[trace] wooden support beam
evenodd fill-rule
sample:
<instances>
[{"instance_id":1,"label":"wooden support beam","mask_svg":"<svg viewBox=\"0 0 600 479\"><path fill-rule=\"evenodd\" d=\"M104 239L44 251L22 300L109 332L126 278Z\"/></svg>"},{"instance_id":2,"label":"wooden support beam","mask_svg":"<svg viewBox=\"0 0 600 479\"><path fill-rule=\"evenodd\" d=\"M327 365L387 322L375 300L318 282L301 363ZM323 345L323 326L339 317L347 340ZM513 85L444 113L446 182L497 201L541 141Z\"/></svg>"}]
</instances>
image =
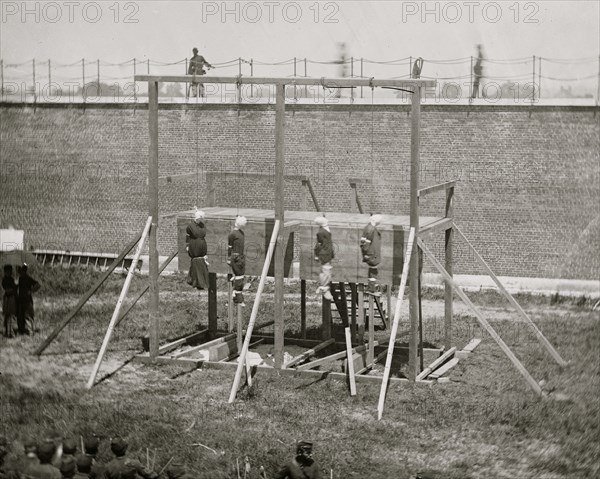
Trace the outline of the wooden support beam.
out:
<instances>
[{"instance_id":1,"label":"wooden support beam","mask_svg":"<svg viewBox=\"0 0 600 479\"><path fill-rule=\"evenodd\" d=\"M222 343L234 341L236 340L236 335L232 333L212 340L192 347L185 350L170 355L171 358L176 359L187 356L201 350L208 349L211 347Z\"/></svg>"},{"instance_id":2,"label":"wooden support beam","mask_svg":"<svg viewBox=\"0 0 600 479\"><path fill-rule=\"evenodd\" d=\"M455 357L449 361L439 368L432 372L429 376L432 379L438 379L449 371L459 363L459 358Z\"/></svg>"},{"instance_id":3,"label":"wooden support beam","mask_svg":"<svg viewBox=\"0 0 600 479\"><path fill-rule=\"evenodd\" d=\"M376 306L381 318L384 328L385 329L389 328L388 327L388 323L386 319L386 315L382 307L381 302L379 297L375 296L374 299L375 306ZM389 306L389 301L388 304Z\"/></svg>"},{"instance_id":4,"label":"wooden support beam","mask_svg":"<svg viewBox=\"0 0 600 479\"><path fill-rule=\"evenodd\" d=\"M274 330L274 350L275 368L279 369L283 368L284 348L284 262L285 249L284 242L284 212L285 202L284 191L285 157L285 85L281 84L276 86L275 148L275 221L281 223L277 235L277 246L274 253L274 286L275 290L274 297L274 319L275 323Z\"/></svg>"},{"instance_id":5,"label":"wooden support beam","mask_svg":"<svg viewBox=\"0 0 600 479\"><path fill-rule=\"evenodd\" d=\"M357 284L357 299L358 297L357 306L358 310L357 319L357 331L356 340L359 344L364 342L365 325L364 300L364 284Z\"/></svg>"},{"instance_id":6,"label":"wooden support beam","mask_svg":"<svg viewBox=\"0 0 600 479\"><path fill-rule=\"evenodd\" d=\"M445 216L452 221L451 227L445 230L445 245L444 249L446 270L451 278L453 275L453 267L454 259L453 254L454 232L453 214L454 210L454 187L446 189L446 201ZM444 327L444 346L448 349L452 347L453 341L453 333L452 329L453 317L453 291L451 286L448 282L444 282L444 300L445 304Z\"/></svg>"},{"instance_id":7,"label":"wooden support beam","mask_svg":"<svg viewBox=\"0 0 600 479\"><path fill-rule=\"evenodd\" d=\"M243 327L242 312L242 308L241 304L237 304L236 312L237 322L236 332L237 342L237 350L241 352L243 341Z\"/></svg>"},{"instance_id":8,"label":"wooden support beam","mask_svg":"<svg viewBox=\"0 0 600 479\"><path fill-rule=\"evenodd\" d=\"M357 185L356 181L349 180L350 186L353 189L354 193L354 199L356 206L357 209L359 213L363 214L364 212L362 205L359 198L358 192Z\"/></svg>"},{"instance_id":9,"label":"wooden support beam","mask_svg":"<svg viewBox=\"0 0 600 479\"><path fill-rule=\"evenodd\" d=\"M260 302L264 288L268 271L275 248L281 223L278 219L275 222L265 260L250 318L241 352L228 402L231 403L235 400L239 386L242 371L245 366L245 357L247 353L252 335L253 329L256 319Z\"/></svg>"},{"instance_id":10,"label":"wooden support beam","mask_svg":"<svg viewBox=\"0 0 600 479\"><path fill-rule=\"evenodd\" d=\"M391 366L398 329L400 317L400 312L410 267L411 255L413 248L415 233L414 227L410 229L406 253L404 260L403 268L396 306L390 336L383 378L382 379L378 405L378 419L381 419L383 412L388 383L390 375ZM413 345L409 345L409 358L410 356L410 348ZM411 332L412 335L412 327Z\"/></svg>"},{"instance_id":11,"label":"wooden support beam","mask_svg":"<svg viewBox=\"0 0 600 479\"><path fill-rule=\"evenodd\" d=\"M316 211L319 212L321 211L316 195L309 177L305 179L307 180L303 180L303 185L306 185L308 189Z\"/></svg>"},{"instance_id":12,"label":"wooden support beam","mask_svg":"<svg viewBox=\"0 0 600 479\"><path fill-rule=\"evenodd\" d=\"M301 336L304 340L306 337L306 280L302 279L301 282Z\"/></svg>"},{"instance_id":13,"label":"wooden support beam","mask_svg":"<svg viewBox=\"0 0 600 479\"><path fill-rule=\"evenodd\" d=\"M416 241L419 235L419 205L418 201L420 150L420 112L421 90L420 86L416 85L412 96L411 117L411 149L410 184L410 228L414 229L415 235L414 240ZM411 381L415 381L418 373L417 355L418 341L418 248L413 248L410 257L410 264L409 307L410 325L411 329L408 372L408 377Z\"/></svg>"},{"instance_id":14,"label":"wooden support beam","mask_svg":"<svg viewBox=\"0 0 600 479\"><path fill-rule=\"evenodd\" d=\"M117 258L115 258L109 267L98 280L81 298L75 307L55 328L39 347L35 350L34 354L39 356L60 333L73 319L90 298L102 285L110 275L124 259L129 252L134 248L141 238L142 232L140 232L122 251Z\"/></svg>"},{"instance_id":15,"label":"wooden support beam","mask_svg":"<svg viewBox=\"0 0 600 479\"><path fill-rule=\"evenodd\" d=\"M462 360L463 359L467 359L477 346L481 343L481 339L479 338L474 338L460 351L456 351L456 357Z\"/></svg>"},{"instance_id":16,"label":"wooden support beam","mask_svg":"<svg viewBox=\"0 0 600 479\"><path fill-rule=\"evenodd\" d=\"M477 260L492 279L500 291L519 314L531 328L540 342L546 349L556 362L561 366L565 366L569 363L564 360L535 324L510 293L506 289L485 261L466 237L459 228L455 225L456 232L469 247L474 254Z\"/></svg>"},{"instance_id":17,"label":"wooden support beam","mask_svg":"<svg viewBox=\"0 0 600 479\"><path fill-rule=\"evenodd\" d=\"M539 385L531 376L527 370L500 337L471 301L460 287L446 271L443 267L437 260L431 251L426 247L422 241L419 241L419 245L429 259L445 280L451 284L454 290L470 309L478 320L480 324L497 343L506 355L536 394L542 395L543 391Z\"/></svg>"},{"instance_id":18,"label":"wooden support beam","mask_svg":"<svg viewBox=\"0 0 600 479\"><path fill-rule=\"evenodd\" d=\"M436 80L412 79L374 79L350 78L346 77L342 78L323 78L295 77L292 79L288 77L256 77L254 76L241 78L240 76L188 75L155 75L139 74L134 76L135 81L183 83L190 83L194 82L201 83L227 84L268 85L275 85L280 86L289 85L293 83L298 86L325 86L331 88L359 86L368 87L388 87L407 88L414 89L414 87L421 88L431 88L437 85Z\"/></svg>"},{"instance_id":19,"label":"wooden support beam","mask_svg":"<svg viewBox=\"0 0 600 479\"><path fill-rule=\"evenodd\" d=\"M331 301L322 296L321 295L322 303L322 332L321 336L323 340L329 339L332 335L332 329L331 306Z\"/></svg>"},{"instance_id":20,"label":"wooden support beam","mask_svg":"<svg viewBox=\"0 0 600 479\"><path fill-rule=\"evenodd\" d=\"M119 317L121 307L129 289L133 276L134 268L130 268L119 297L112 316L91 374L86 386L88 390L93 386L98 372L116 323ZM149 215L140 240L135 251L133 264L136 264L138 260L152 225L153 217Z\"/></svg>"},{"instance_id":21,"label":"wooden support beam","mask_svg":"<svg viewBox=\"0 0 600 479\"><path fill-rule=\"evenodd\" d=\"M369 345L367 357L367 363L372 363L374 359L374 322L375 324L374 317L374 306L373 295L369 293L368 298L369 315L368 336L368 345Z\"/></svg>"},{"instance_id":22,"label":"wooden support beam","mask_svg":"<svg viewBox=\"0 0 600 479\"><path fill-rule=\"evenodd\" d=\"M154 358L158 356L160 338L159 333L159 293L158 278L159 258L158 254L159 190L158 184L159 168L158 158L159 152L158 100L158 81L148 81L148 112L149 134L150 143L149 148L148 175L148 200L149 214L152 219L152 226L149 233L149 266L150 296L148 305L149 327L149 351L150 357ZM137 258L132 264L137 264Z\"/></svg>"},{"instance_id":23,"label":"wooden support beam","mask_svg":"<svg viewBox=\"0 0 600 479\"><path fill-rule=\"evenodd\" d=\"M327 371L299 370L294 368L277 370L275 368L263 366L256 366L257 373L270 375L285 376L303 379L309 379L314 381L328 379L326 378L342 381L347 381L347 377L346 373ZM195 362L206 369L210 369L231 370L237 367L237 363L206 361L190 361L190 363ZM368 375L355 376L356 383L371 384L379 384L381 380L380 376ZM389 383L398 385L403 384L407 384L410 380L403 378L390 378ZM417 385L430 386L434 382L429 380L416 381ZM145 361L144 356L136 356L136 360ZM178 361L171 360L168 358L159 358L166 359L165 363L173 362L177 363Z\"/></svg>"},{"instance_id":24,"label":"wooden support beam","mask_svg":"<svg viewBox=\"0 0 600 479\"><path fill-rule=\"evenodd\" d=\"M375 358L373 362L367 365L363 368L359 370L355 373L357 376L366 372L371 369L380 361L387 355L387 350L383 350L385 351L380 352Z\"/></svg>"},{"instance_id":25,"label":"wooden support beam","mask_svg":"<svg viewBox=\"0 0 600 479\"><path fill-rule=\"evenodd\" d=\"M331 338L319 344L313 348L297 356L284 365L285 368L289 368L294 366L304 361L315 354L319 351L335 343L335 338Z\"/></svg>"},{"instance_id":26,"label":"wooden support beam","mask_svg":"<svg viewBox=\"0 0 600 479\"><path fill-rule=\"evenodd\" d=\"M127 308L120 316L116 323L115 327L119 325L120 323L127 315L133 308L141 298L149 289L151 285L147 285L136 297ZM160 267L158 272L159 276L170 263L179 252L175 251L166 259ZM159 351L160 353L160 346Z\"/></svg>"},{"instance_id":27,"label":"wooden support beam","mask_svg":"<svg viewBox=\"0 0 600 479\"><path fill-rule=\"evenodd\" d=\"M423 348L423 328L422 305L422 280L423 258L422 252L419 248L419 264L418 287L418 315L419 321L418 325L419 331L419 344L418 348L419 362L419 371L422 371L424 367Z\"/></svg>"},{"instance_id":28,"label":"wooden support beam","mask_svg":"<svg viewBox=\"0 0 600 479\"><path fill-rule=\"evenodd\" d=\"M344 283L337 283L337 288L335 287L335 283L331 283L330 290L333 297L336 308L344 326L344 327L348 326L347 297L346 299L345 292Z\"/></svg>"},{"instance_id":29,"label":"wooden support beam","mask_svg":"<svg viewBox=\"0 0 600 479\"><path fill-rule=\"evenodd\" d=\"M348 357L347 366L347 370L350 388L350 392L351 396L356 396L356 384L355 379L354 366L350 328L346 326L345 331L346 345L347 359Z\"/></svg>"},{"instance_id":30,"label":"wooden support beam","mask_svg":"<svg viewBox=\"0 0 600 479\"><path fill-rule=\"evenodd\" d=\"M313 369L321 366L335 360L342 359L347 356L347 351L345 350L333 354L323 358L318 359L306 364L299 365L296 369L300 371L305 370ZM364 344L365 345L358 346L353 349L353 354L362 352L367 349L368 345ZM380 343L375 340L375 344L376 346Z\"/></svg>"},{"instance_id":31,"label":"wooden support beam","mask_svg":"<svg viewBox=\"0 0 600 479\"><path fill-rule=\"evenodd\" d=\"M235 328L234 312L233 293L233 287L232 282L233 274L229 273L227 274L228 294L228 332L233 332Z\"/></svg>"},{"instance_id":32,"label":"wooden support beam","mask_svg":"<svg viewBox=\"0 0 600 479\"><path fill-rule=\"evenodd\" d=\"M452 347L435 360L427 367L417 376L417 380L421 380L427 378L428 375L437 368L445 362L449 360L456 352L456 348Z\"/></svg>"},{"instance_id":33,"label":"wooden support beam","mask_svg":"<svg viewBox=\"0 0 600 479\"><path fill-rule=\"evenodd\" d=\"M445 191L451 188L454 188L456 184L456 181L449 181L423 188L417 190L417 196L422 197L435 192L440 191Z\"/></svg>"},{"instance_id":34,"label":"wooden support beam","mask_svg":"<svg viewBox=\"0 0 600 479\"><path fill-rule=\"evenodd\" d=\"M189 335L178 339L166 344L159 347L159 355L162 355L175 349L183 345L192 343L198 340L200 340L208 336L208 329L204 329Z\"/></svg>"},{"instance_id":35,"label":"wooden support beam","mask_svg":"<svg viewBox=\"0 0 600 479\"><path fill-rule=\"evenodd\" d=\"M350 323L351 331L351 335L353 344L357 344L357 303L358 299L357 287L356 283L350 283L351 295L351 325Z\"/></svg>"},{"instance_id":36,"label":"wooden support beam","mask_svg":"<svg viewBox=\"0 0 600 479\"><path fill-rule=\"evenodd\" d=\"M216 273L209 272L208 306L208 324L209 334L212 338L216 335L218 327L217 300L217 277Z\"/></svg>"}]
</instances>

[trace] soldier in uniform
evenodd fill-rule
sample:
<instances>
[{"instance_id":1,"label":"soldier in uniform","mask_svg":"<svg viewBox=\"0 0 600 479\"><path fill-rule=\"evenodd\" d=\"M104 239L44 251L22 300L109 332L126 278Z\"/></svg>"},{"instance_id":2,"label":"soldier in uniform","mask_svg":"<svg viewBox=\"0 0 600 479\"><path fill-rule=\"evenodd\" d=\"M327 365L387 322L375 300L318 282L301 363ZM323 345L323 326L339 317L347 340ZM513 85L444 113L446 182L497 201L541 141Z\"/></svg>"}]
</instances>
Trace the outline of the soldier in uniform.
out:
<instances>
[{"instance_id":1,"label":"soldier in uniform","mask_svg":"<svg viewBox=\"0 0 600 479\"><path fill-rule=\"evenodd\" d=\"M202 75L207 74L203 67L205 66L210 69L214 67L201 55L198 55L198 48L193 48L193 56L190 60L188 71L188 75ZM191 88L192 96L195 97L198 95L198 89L200 97L204 97L204 87L202 83L196 82L191 82Z\"/></svg>"},{"instance_id":2,"label":"soldier in uniform","mask_svg":"<svg viewBox=\"0 0 600 479\"><path fill-rule=\"evenodd\" d=\"M243 216L238 216L235 221L234 230L228 235L228 258L227 262L231 267L233 274L232 278L234 293L233 302L245 306L243 294L245 267L245 236L243 230L247 223L247 219Z\"/></svg>"},{"instance_id":3,"label":"soldier in uniform","mask_svg":"<svg viewBox=\"0 0 600 479\"><path fill-rule=\"evenodd\" d=\"M18 274L17 301L17 321L19 334L32 334L34 327L33 323L34 319L34 306L32 294L40 289L40 284L28 274L28 265L25 263L17 270Z\"/></svg>"},{"instance_id":4,"label":"soldier in uniform","mask_svg":"<svg viewBox=\"0 0 600 479\"><path fill-rule=\"evenodd\" d=\"M91 456L87 455L81 455L76 459L77 469L77 473L74 477L74 479L89 479L93 464L93 460Z\"/></svg>"},{"instance_id":5,"label":"soldier in uniform","mask_svg":"<svg viewBox=\"0 0 600 479\"><path fill-rule=\"evenodd\" d=\"M65 456L70 456L74 457L77 453L77 443L75 439L71 437L69 437L63 441L63 450L62 448L63 454L63 459L64 457Z\"/></svg>"},{"instance_id":6,"label":"soldier in uniform","mask_svg":"<svg viewBox=\"0 0 600 479\"><path fill-rule=\"evenodd\" d=\"M332 277L332 267L331 262L334 257L334 251L331 232L329 227L327 218L321 216L313 220L320 226L316 236L316 244L314 250L315 260L321 264L321 272L319 276L320 285L316 292L322 294L324 298L331 301L333 298L330 291L330 285Z\"/></svg>"},{"instance_id":7,"label":"soldier in uniform","mask_svg":"<svg viewBox=\"0 0 600 479\"><path fill-rule=\"evenodd\" d=\"M5 458L9 452L9 442L4 436L0 436L0 479L20 479L20 474L6 466L4 463Z\"/></svg>"},{"instance_id":8,"label":"soldier in uniform","mask_svg":"<svg viewBox=\"0 0 600 479\"><path fill-rule=\"evenodd\" d=\"M146 479L157 479L158 475L153 471L144 467L139 461L126 456L126 452L129 444L121 437L116 437L111 442L111 450L116 457L105 466L104 479L136 479L136 474Z\"/></svg>"},{"instance_id":9,"label":"soldier in uniform","mask_svg":"<svg viewBox=\"0 0 600 479\"><path fill-rule=\"evenodd\" d=\"M39 460L39 464L33 464L29 466L25 472L27 477L31 477L37 479L62 479L62 475L59 469L52 464L52 461L55 456L56 451L56 447L54 443L49 441L45 441L37 445L37 453Z\"/></svg>"},{"instance_id":10,"label":"soldier in uniform","mask_svg":"<svg viewBox=\"0 0 600 479\"><path fill-rule=\"evenodd\" d=\"M17 293L17 287L13 275L13 270L12 265L6 264L3 268L2 288L4 292L3 299L4 332L6 337L10 338L13 337L15 323L17 311L17 305L16 301Z\"/></svg>"},{"instance_id":11,"label":"soldier in uniform","mask_svg":"<svg viewBox=\"0 0 600 479\"><path fill-rule=\"evenodd\" d=\"M287 463L275 474L274 479L321 479L321 474L315 462L312 458L313 443L306 441L302 441L297 444L296 455L294 459Z\"/></svg>"},{"instance_id":12,"label":"soldier in uniform","mask_svg":"<svg viewBox=\"0 0 600 479\"><path fill-rule=\"evenodd\" d=\"M376 214L371 216L369 224L363 230L360 240L360 245L362 256L362 261L368 265L368 283L367 292L376 295L382 294L377 289L378 266L380 262L381 254L381 234L377 228L382 218L380 214Z\"/></svg>"},{"instance_id":13,"label":"soldier in uniform","mask_svg":"<svg viewBox=\"0 0 600 479\"><path fill-rule=\"evenodd\" d=\"M74 478L77 472L77 465L75 460L72 455L67 454L63 455L62 464L61 462L60 470L62 477L66 479L70 479Z\"/></svg>"},{"instance_id":14,"label":"soldier in uniform","mask_svg":"<svg viewBox=\"0 0 600 479\"><path fill-rule=\"evenodd\" d=\"M473 89L471 99L478 98L479 96L479 87L481 80L483 76L483 70L482 63L484 59L482 50L483 48L481 44L477 45L478 52L478 56L475 64L473 67Z\"/></svg>"},{"instance_id":15,"label":"soldier in uniform","mask_svg":"<svg viewBox=\"0 0 600 479\"><path fill-rule=\"evenodd\" d=\"M97 462L96 457L97 456L100 442L97 436L91 435L84 439L84 449L85 455L82 457L88 457L91 461L91 468L88 474L90 479L100 479L104 477L104 467L101 463Z\"/></svg>"}]
</instances>

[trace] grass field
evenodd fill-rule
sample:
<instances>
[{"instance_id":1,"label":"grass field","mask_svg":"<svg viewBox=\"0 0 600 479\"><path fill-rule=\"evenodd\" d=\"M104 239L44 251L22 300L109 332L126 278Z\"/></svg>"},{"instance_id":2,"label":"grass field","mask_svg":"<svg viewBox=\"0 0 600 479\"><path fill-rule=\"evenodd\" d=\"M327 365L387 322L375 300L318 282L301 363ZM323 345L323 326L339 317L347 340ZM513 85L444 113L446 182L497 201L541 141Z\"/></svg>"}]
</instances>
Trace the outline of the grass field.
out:
<instances>
[{"instance_id":1,"label":"grass field","mask_svg":"<svg viewBox=\"0 0 600 479\"><path fill-rule=\"evenodd\" d=\"M457 298L455 304L456 345L461 348L474 335L484 339L475 352L451 371L449 384L390 386L382 421L375 420L379 385L358 384L358 396L350 397L346 383L328 379L317 381L257 374L253 390L243 390L234 405L226 404L234 372L198 369L189 371L171 366L145 366L129 361L141 348L140 338L146 334L147 309L143 299L117 329L99 376L100 382L90 392L84 388L124 278L115 274L39 359L31 354L56 323L66 315L99 274L87 271L39 268L32 273L44 286L35 298L39 332L33 337L0 340L0 399L2 411L1 432L18 443L54 428L74 437L93 431L106 438L119 434L130 440L130 453L145 461L147 447L158 471L173 456L185 461L198 479L235 478L247 455L253 469L248 478L258 478L258 469L262 464L271 478L278 465L292 456L294 441L307 438L315 442L315 456L325 478L410 478L420 471L438 471L443 479L487 478L594 478L600 476L600 363L600 313L591 311L590 300L521 296L517 299L570 365L559 368L504 300L492 292L469 294L536 379L543 380L551 399L542 400L535 396L492 339L480 330L473 316ZM163 341L194 331L206 323L206 294L190 289L182 275L161 278L161 333ZM438 345L443 337L443 297L439 291L427 291L424 303L424 339ZM299 331L299 285L286 285L285 308L287 330L291 335ZM320 306L317 296L309 295L309 325L317 328ZM271 320L271 285L267 285L260 318ZM225 295L219 297L220 326L226 325ZM135 278L129 297L144 286L147 278ZM109 459L108 441L102 442L101 458ZM408 319L403 305L403 322Z\"/></svg>"}]
</instances>

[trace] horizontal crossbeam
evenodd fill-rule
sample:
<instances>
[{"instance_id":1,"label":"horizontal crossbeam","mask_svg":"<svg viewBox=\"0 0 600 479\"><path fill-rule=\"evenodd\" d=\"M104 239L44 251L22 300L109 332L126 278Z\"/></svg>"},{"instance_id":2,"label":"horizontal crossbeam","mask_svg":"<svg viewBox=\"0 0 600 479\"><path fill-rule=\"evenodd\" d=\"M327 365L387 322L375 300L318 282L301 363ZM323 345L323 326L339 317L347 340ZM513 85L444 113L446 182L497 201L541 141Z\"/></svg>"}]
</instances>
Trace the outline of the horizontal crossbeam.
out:
<instances>
[{"instance_id":1,"label":"horizontal crossbeam","mask_svg":"<svg viewBox=\"0 0 600 479\"><path fill-rule=\"evenodd\" d=\"M328 88L360 86L365 87L394 87L413 88L417 86L424 88L432 87L436 86L436 80L408 79L375 79L353 78L318 78L296 77L292 78L286 77L262 77L228 76L230 77L204 75L200 76L186 75L148 75L140 74L134 76L135 81L161 82L208 83L228 84L271 85L322 86Z\"/></svg>"}]
</instances>

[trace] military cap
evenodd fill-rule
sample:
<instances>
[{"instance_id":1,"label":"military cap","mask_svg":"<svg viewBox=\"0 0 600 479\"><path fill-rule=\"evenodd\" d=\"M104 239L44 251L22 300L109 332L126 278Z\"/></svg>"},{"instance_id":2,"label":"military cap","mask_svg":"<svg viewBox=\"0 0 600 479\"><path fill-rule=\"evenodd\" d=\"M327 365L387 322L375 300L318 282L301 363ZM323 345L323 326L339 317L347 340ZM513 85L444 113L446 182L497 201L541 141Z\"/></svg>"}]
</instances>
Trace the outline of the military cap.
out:
<instances>
[{"instance_id":1,"label":"military cap","mask_svg":"<svg viewBox=\"0 0 600 479\"><path fill-rule=\"evenodd\" d=\"M77 471L77 466L75 460L71 455L64 457L60 466L60 471L64 477L73 477Z\"/></svg>"},{"instance_id":2,"label":"military cap","mask_svg":"<svg viewBox=\"0 0 600 479\"><path fill-rule=\"evenodd\" d=\"M68 438L63 441L63 454L72 455L76 454L77 448L77 442L72 438Z\"/></svg>"},{"instance_id":3,"label":"military cap","mask_svg":"<svg viewBox=\"0 0 600 479\"><path fill-rule=\"evenodd\" d=\"M49 462L52 458L55 452L56 448L53 442L49 441L44 441L39 443L37 447L37 454L41 462Z\"/></svg>"},{"instance_id":4,"label":"military cap","mask_svg":"<svg viewBox=\"0 0 600 479\"><path fill-rule=\"evenodd\" d=\"M94 435L89 435L91 436L87 436L84 440L84 445L85 451L83 452L90 454L95 454L98 452L100 441L98 437Z\"/></svg>"},{"instance_id":5,"label":"military cap","mask_svg":"<svg viewBox=\"0 0 600 479\"><path fill-rule=\"evenodd\" d=\"M120 437L116 437L112 439L111 444L111 450L115 455L120 456L124 455L126 452L128 447L128 443L122 438Z\"/></svg>"},{"instance_id":6,"label":"military cap","mask_svg":"<svg viewBox=\"0 0 600 479\"><path fill-rule=\"evenodd\" d=\"M89 473L91 470L93 464L93 460L92 457L86 455L82 455L78 457L76 462L78 471L82 473Z\"/></svg>"},{"instance_id":7,"label":"military cap","mask_svg":"<svg viewBox=\"0 0 600 479\"><path fill-rule=\"evenodd\" d=\"M185 466L180 462L175 461L177 462L173 462L168 468L167 471L167 475L169 479L178 479L182 477L186 472L185 470Z\"/></svg>"},{"instance_id":8,"label":"military cap","mask_svg":"<svg viewBox=\"0 0 600 479\"><path fill-rule=\"evenodd\" d=\"M308 441L299 441L297 444L297 451L301 451L312 452L313 447L313 443Z\"/></svg>"}]
</instances>

